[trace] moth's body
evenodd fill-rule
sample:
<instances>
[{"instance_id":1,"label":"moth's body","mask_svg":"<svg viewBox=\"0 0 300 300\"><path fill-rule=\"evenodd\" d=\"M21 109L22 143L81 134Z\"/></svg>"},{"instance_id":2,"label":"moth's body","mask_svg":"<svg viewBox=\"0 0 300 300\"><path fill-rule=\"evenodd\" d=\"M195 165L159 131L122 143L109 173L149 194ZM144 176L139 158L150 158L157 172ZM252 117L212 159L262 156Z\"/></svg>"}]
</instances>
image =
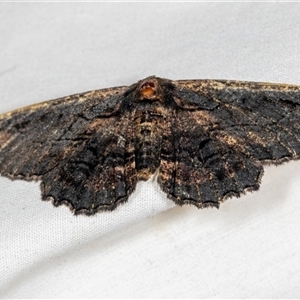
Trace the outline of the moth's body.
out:
<instances>
[{"instance_id":1,"label":"moth's body","mask_svg":"<svg viewBox=\"0 0 300 300\"><path fill-rule=\"evenodd\" d=\"M160 108L159 113L155 108L148 111L142 109L136 111L134 118L135 128L136 128L135 135L134 143L135 155L135 167L137 171L138 179L143 180L148 180L152 174L156 171L160 164L160 156L162 140L162 135L165 126L164 123L165 116Z\"/></svg>"},{"instance_id":2,"label":"moth's body","mask_svg":"<svg viewBox=\"0 0 300 300\"><path fill-rule=\"evenodd\" d=\"M13 179L40 180L43 200L52 200L55 205L66 204L76 213L92 214L102 210L112 210L127 199L134 190L138 180L147 180L158 170L158 182L169 198L179 205L192 204L200 208L210 206L219 207L219 203L232 196L239 196L247 191L258 190L263 172L263 165L272 163L277 164L294 159L299 159L300 151L300 87L293 85L214 80L189 80L173 81L152 76L128 87L119 87L82 93L34 105L1 115L0 120L0 175Z\"/></svg>"},{"instance_id":3,"label":"moth's body","mask_svg":"<svg viewBox=\"0 0 300 300\"><path fill-rule=\"evenodd\" d=\"M137 90L137 94L134 112L132 120L134 121L135 135L134 141L135 161L135 168L137 172L137 178L140 180L148 180L153 173L159 168L160 162L162 139L163 134L166 124L167 107L161 89L159 88L159 84L157 80L153 78L150 78L141 83Z\"/></svg>"}]
</instances>

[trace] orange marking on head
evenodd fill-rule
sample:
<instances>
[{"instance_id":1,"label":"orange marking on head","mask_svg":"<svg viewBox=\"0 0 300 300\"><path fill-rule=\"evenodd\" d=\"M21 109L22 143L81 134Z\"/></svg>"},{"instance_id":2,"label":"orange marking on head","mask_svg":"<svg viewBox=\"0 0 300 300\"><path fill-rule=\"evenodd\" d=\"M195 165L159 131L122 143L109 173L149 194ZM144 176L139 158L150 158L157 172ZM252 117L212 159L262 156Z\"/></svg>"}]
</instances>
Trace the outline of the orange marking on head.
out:
<instances>
[{"instance_id":1,"label":"orange marking on head","mask_svg":"<svg viewBox=\"0 0 300 300\"><path fill-rule=\"evenodd\" d=\"M142 96L145 98L149 99L153 97L156 93L156 88L154 82L150 81L147 81L141 86L141 90L140 91Z\"/></svg>"},{"instance_id":2,"label":"orange marking on head","mask_svg":"<svg viewBox=\"0 0 300 300\"><path fill-rule=\"evenodd\" d=\"M154 94L154 90L152 88L148 87L146 88L144 88L141 92L142 96L146 98L152 97Z\"/></svg>"}]
</instances>

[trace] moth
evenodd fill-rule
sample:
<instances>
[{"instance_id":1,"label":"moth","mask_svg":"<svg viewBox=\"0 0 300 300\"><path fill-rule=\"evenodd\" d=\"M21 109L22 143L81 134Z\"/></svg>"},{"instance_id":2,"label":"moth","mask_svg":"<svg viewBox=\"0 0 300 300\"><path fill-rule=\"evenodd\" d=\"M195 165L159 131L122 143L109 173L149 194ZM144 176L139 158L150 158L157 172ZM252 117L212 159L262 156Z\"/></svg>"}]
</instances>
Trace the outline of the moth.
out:
<instances>
[{"instance_id":1,"label":"moth","mask_svg":"<svg viewBox=\"0 0 300 300\"><path fill-rule=\"evenodd\" d=\"M0 115L0 174L13 180L41 181L42 200L51 200L55 206L63 204L68 205L75 214L81 213L92 215L99 211L112 210L127 200L139 180L148 180L153 174L157 174L158 183L169 199L179 205L192 204L199 208L210 207L219 207L220 203L229 197L241 195L259 188L264 166L270 164L280 164L287 161L299 159L300 149L300 86L279 84L221 80L180 80L176 81L150 76L131 85L91 91L40 103Z\"/></svg>"}]
</instances>

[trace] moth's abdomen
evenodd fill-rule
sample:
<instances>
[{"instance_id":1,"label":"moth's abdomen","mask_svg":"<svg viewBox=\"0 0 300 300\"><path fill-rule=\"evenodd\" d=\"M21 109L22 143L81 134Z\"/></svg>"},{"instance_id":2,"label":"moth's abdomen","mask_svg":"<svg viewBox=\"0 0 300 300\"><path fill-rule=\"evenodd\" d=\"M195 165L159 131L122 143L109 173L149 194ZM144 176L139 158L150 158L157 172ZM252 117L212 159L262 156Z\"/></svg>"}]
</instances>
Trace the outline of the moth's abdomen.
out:
<instances>
[{"instance_id":1,"label":"moth's abdomen","mask_svg":"<svg viewBox=\"0 0 300 300\"><path fill-rule=\"evenodd\" d=\"M135 144L134 142L135 150L135 164L139 181L140 180L148 180L153 173L155 173L156 169L160 166L160 162L161 144L163 128L163 122L164 116L159 112L155 111L151 112L141 111L137 111L135 117L136 131Z\"/></svg>"}]
</instances>

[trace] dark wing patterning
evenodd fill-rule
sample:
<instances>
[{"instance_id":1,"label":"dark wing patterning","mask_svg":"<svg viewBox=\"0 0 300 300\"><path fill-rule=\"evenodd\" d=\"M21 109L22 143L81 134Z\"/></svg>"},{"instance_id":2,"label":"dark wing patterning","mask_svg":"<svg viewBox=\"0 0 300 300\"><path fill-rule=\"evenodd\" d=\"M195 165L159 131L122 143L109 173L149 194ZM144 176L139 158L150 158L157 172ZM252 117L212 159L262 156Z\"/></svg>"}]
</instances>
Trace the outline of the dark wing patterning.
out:
<instances>
[{"instance_id":1,"label":"dark wing patterning","mask_svg":"<svg viewBox=\"0 0 300 300\"><path fill-rule=\"evenodd\" d=\"M118 203L126 200L136 184L135 171L132 166L132 154L128 153L130 146L131 129L128 125L128 116L117 113L123 100L126 87L118 87L79 94L31 106L5 114L0 116L0 174L12 179L41 180L42 196L44 200L51 199L56 206L62 203L68 204L75 213L81 212L92 214L99 210L112 210ZM130 137L126 141L124 136Z\"/></svg>"},{"instance_id":2,"label":"dark wing patterning","mask_svg":"<svg viewBox=\"0 0 300 300\"><path fill-rule=\"evenodd\" d=\"M264 164L278 164L293 159L299 159L300 149L300 87L296 86L262 83L231 81L203 80L185 81L175 81L174 98L179 107L174 113L174 117L168 133L164 138L162 149L162 158L159 179L160 184L169 197L179 205L188 204L193 204L198 207L213 206L218 207L220 202L233 195L238 196L248 190L258 190Z\"/></svg>"},{"instance_id":3,"label":"dark wing patterning","mask_svg":"<svg viewBox=\"0 0 300 300\"><path fill-rule=\"evenodd\" d=\"M135 166L135 152L140 150L147 155L145 161L149 163L149 155L155 155L160 162L158 180L163 190L179 205L193 204L198 207L217 206L228 196L239 196L249 190L258 190L264 164L277 164L300 157L300 86L232 81L202 80L170 81L152 76L128 88L122 87L94 91L75 95L27 107L0 116L0 174L12 179L41 180L42 196L44 200L51 199L55 205L66 203L77 213L92 214L100 210L112 210L120 203L126 200L135 187L138 175ZM144 149L137 149L139 140L143 141ZM152 170L153 165L147 167Z\"/></svg>"}]
</instances>

